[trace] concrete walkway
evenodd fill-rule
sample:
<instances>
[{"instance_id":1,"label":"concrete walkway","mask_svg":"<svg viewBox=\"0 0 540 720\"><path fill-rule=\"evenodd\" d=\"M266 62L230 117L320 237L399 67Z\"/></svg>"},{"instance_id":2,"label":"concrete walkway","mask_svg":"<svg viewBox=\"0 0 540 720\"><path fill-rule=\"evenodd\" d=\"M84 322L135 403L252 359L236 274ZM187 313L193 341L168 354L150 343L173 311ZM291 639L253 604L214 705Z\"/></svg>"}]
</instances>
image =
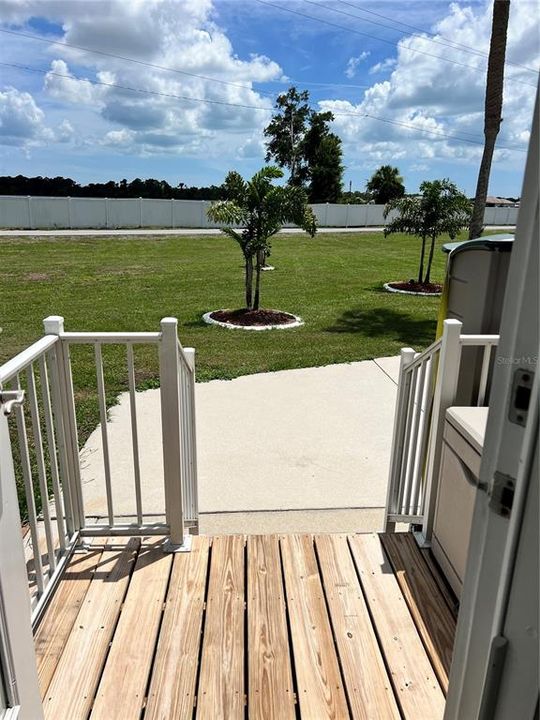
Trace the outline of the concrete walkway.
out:
<instances>
[{"instance_id":1,"label":"concrete walkway","mask_svg":"<svg viewBox=\"0 0 540 720\"><path fill-rule=\"evenodd\" d=\"M385 501L399 357L245 376L231 381L214 381L196 385L201 532L339 532L380 529ZM137 408L140 438L144 512L154 515L163 512L162 461L159 390L138 393ZM110 410L109 433L115 514L134 514L133 470L128 394L121 395L119 404ZM101 432L99 426L91 435L82 452L84 494L89 514L106 514Z\"/></svg>"},{"instance_id":2,"label":"concrete walkway","mask_svg":"<svg viewBox=\"0 0 540 720\"><path fill-rule=\"evenodd\" d=\"M218 229L187 228L165 229L149 229L65 229L43 230L14 230L0 229L0 237L50 237L83 236L177 236L218 235L222 231ZM385 227L379 226L371 227L319 227L318 233L359 233L382 232ZM278 232L285 234L302 234L305 232L298 228L285 228ZM511 231L515 230L515 226L486 226L491 230L504 230Z\"/></svg>"}]
</instances>

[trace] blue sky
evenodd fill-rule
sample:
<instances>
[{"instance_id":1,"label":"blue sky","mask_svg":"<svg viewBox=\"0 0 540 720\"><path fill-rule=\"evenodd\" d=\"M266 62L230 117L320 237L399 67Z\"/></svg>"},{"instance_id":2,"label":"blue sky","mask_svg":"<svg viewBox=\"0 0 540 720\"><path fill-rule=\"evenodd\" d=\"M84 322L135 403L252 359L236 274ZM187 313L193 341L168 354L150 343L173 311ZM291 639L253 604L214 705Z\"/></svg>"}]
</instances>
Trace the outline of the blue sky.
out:
<instances>
[{"instance_id":1,"label":"blue sky","mask_svg":"<svg viewBox=\"0 0 540 720\"><path fill-rule=\"evenodd\" d=\"M263 128L268 121L274 97L291 83L310 91L313 107L335 112L334 130L343 140L346 188L361 189L379 164L390 163L400 167L408 191L415 191L422 180L447 176L472 195L481 152L486 54L489 44L491 9L490 2L368 2L357 0L113 0L0 0L0 28L130 58L138 63L3 33L0 62L41 71L0 66L0 174L65 175L82 182L139 177L161 177L174 184L219 184L231 167L247 175L264 164ZM519 196L538 74L524 68L538 68L540 56L536 1L521 0L511 5L503 124L491 176L490 194ZM158 69L155 65L184 71L179 73ZM147 90L146 95L125 88Z\"/></svg>"}]
</instances>

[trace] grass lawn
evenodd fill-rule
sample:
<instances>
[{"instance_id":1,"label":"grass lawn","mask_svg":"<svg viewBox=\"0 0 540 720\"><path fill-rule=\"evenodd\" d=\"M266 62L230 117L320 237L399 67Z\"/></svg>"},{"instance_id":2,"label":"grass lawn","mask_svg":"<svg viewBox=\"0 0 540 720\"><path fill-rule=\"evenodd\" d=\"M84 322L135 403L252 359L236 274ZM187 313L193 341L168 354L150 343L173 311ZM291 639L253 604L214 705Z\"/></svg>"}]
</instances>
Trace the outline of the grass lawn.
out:
<instances>
[{"instance_id":1,"label":"grass lawn","mask_svg":"<svg viewBox=\"0 0 540 720\"><path fill-rule=\"evenodd\" d=\"M0 304L0 363L6 360L42 335L42 318L51 314L64 315L66 330L158 330L160 318L170 315L178 317L181 343L197 348L197 379L232 378L244 374L352 361L397 354L405 344L421 350L434 340L439 298L411 297L386 293L381 286L386 281L415 277L420 241L403 236L383 237L382 233L320 234L313 239L297 235L276 236L271 261L277 270L262 275L262 305L299 314L305 321L304 328L259 333L223 329L202 323L201 316L206 310L243 306L243 269L241 253L233 242L223 236L0 238L0 264L3 282ZM73 366L81 442L98 423L92 348L73 348ZM112 403L119 392L128 388L124 350L106 346L104 356L108 400ZM136 352L138 387L156 386L158 379L156 350L140 347ZM445 258L440 249L443 238L435 251L433 280L443 281Z\"/></svg>"}]
</instances>

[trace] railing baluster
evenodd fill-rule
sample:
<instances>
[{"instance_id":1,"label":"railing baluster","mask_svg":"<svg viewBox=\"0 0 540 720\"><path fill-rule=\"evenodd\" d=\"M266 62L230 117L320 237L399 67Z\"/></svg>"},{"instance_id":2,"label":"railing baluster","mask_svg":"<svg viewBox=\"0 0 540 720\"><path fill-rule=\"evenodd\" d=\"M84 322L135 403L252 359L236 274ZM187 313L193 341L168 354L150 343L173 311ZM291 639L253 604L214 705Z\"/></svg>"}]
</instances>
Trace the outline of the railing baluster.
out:
<instances>
[{"instance_id":1,"label":"railing baluster","mask_svg":"<svg viewBox=\"0 0 540 720\"><path fill-rule=\"evenodd\" d=\"M43 594L45 586L43 568L39 544L39 538L37 528L37 522L34 493L30 459L28 448L28 442L24 412L22 405L14 405L19 444L19 448L22 471L25 488L25 493L27 506L28 518L33 549L34 565L36 577L36 583L39 597ZM21 390L19 375L17 374L12 383L13 390Z\"/></svg>"},{"instance_id":2,"label":"railing baluster","mask_svg":"<svg viewBox=\"0 0 540 720\"><path fill-rule=\"evenodd\" d=\"M59 476L57 451L52 412L46 356L42 355L39 360L43 406L51 472L53 493L55 501L56 517L60 549L63 552L66 548L66 535L62 497L59 481Z\"/></svg>"},{"instance_id":3,"label":"railing baluster","mask_svg":"<svg viewBox=\"0 0 540 720\"><path fill-rule=\"evenodd\" d=\"M404 505L408 487L409 468L411 455L411 434L415 402L418 368L414 367L411 372L410 388L408 394L404 447L405 462L401 464L400 483L400 490L398 498L398 512L404 514L408 514L406 507Z\"/></svg>"},{"instance_id":4,"label":"railing baluster","mask_svg":"<svg viewBox=\"0 0 540 720\"><path fill-rule=\"evenodd\" d=\"M49 501L49 496L47 484L47 478L44 458L40 416L37 396L33 362L26 369L28 394L34 442L39 485L42 504L42 511L47 549L49 569L49 576L56 566L56 559L50 514Z\"/></svg>"},{"instance_id":5,"label":"railing baluster","mask_svg":"<svg viewBox=\"0 0 540 720\"><path fill-rule=\"evenodd\" d=\"M184 363L180 362L179 368L180 378L180 400L181 422L181 437L182 459L182 481L183 491L184 513L189 518L191 505L190 490L189 463L189 451L187 435L188 430L187 405L186 370Z\"/></svg>"},{"instance_id":6,"label":"railing baluster","mask_svg":"<svg viewBox=\"0 0 540 720\"><path fill-rule=\"evenodd\" d=\"M410 450L411 454L408 471L409 476L404 501L405 509L405 513L410 515L414 512L411 505L411 498L414 493L417 480L417 469L419 461L418 444L418 431L422 409L422 404L425 388L424 377L425 379L426 362L424 361L419 367L417 371L418 376L416 397L414 398L413 419Z\"/></svg>"},{"instance_id":7,"label":"railing baluster","mask_svg":"<svg viewBox=\"0 0 540 720\"><path fill-rule=\"evenodd\" d=\"M131 425L132 445L134 472L135 493L137 520L139 525L143 525L142 497L141 488L140 465L136 401L136 390L133 347L129 342L127 345L127 356L128 378L130 402Z\"/></svg>"},{"instance_id":8,"label":"railing baluster","mask_svg":"<svg viewBox=\"0 0 540 720\"><path fill-rule=\"evenodd\" d=\"M96 343L95 348L95 354L97 385L100 415L101 430L103 450L103 457L105 478L108 520L111 527L114 525L114 513L112 491L108 436L106 400L102 356L101 347L100 343Z\"/></svg>"},{"instance_id":9,"label":"railing baluster","mask_svg":"<svg viewBox=\"0 0 540 720\"><path fill-rule=\"evenodd\" d=\"M60 316L51 316L44 319L43 323L46 334L57 335L58 339L55 345L55 353L57 361L57 375L54 379L52 388L57 387L58 391L59 406L64 433L67 467L66 479L69 484L69 492L71 504L71 515L70 522L72 526L68 525L68 530L73 533L84 528L86 523L80 468L80 463L77 422L69 343L64 339L64 319Z\"/></svg>"},{"instance_id":10,"label":"railing baluster","mask_svg":"<svg viewBox=\"0 0 540 720\"><path fill-rule=\"evenodd\" d=\"M190 369L188 380L189 392L188 400L189 406L189 425L190 471L191 507L192 519L196 520L198 530L198 514L197 457L196 434L196 404L195 391L196 385L195 356L195 348L184 348L184 354Z\"/></svg>"},{"instance_id":11,"label":"railing baluster","mask_svg":"<svg viewBox=\"0 0 540 720\"><path fill-rule=\"evenodd\" d=\"M415 488L413 494L411 504L412 510L414 514L418 515L422 514L421 504L423 496L423 476L425 471L426 453L428 434L431 416L431 407L433 395L433 369L438 357L438 350L431 357L426 360L427 371L424 383L425 387L425 393L422 402L422 408L423 410L419 430L419 458Z\"/></svg>"},{"instance_id":12,"label":"railing baluster","mask_svg":"<svg viewBox=\"0 0 540 720\"><path fill-rule=\"evenodd\" d=\"M394 529L396 523L388 517L398 512L397 505L397 497L399 489L399 481L401 470L401 462L403 453L404 423L406 414L407 390L409 379L409 373L405 370L415 356L414 350L410 348L402 348L400 356L400 362L392 441L390 460L389 478L387 492L385 519L385 530L390 531Z\"/></svg>"},{"instance_id":13,"label":"railing baluster","mask_svg":"<svg viewBox=\"0 0 540 720\"><path fill-rule=\"evenodd\" d=\"M53 415L53 426L56 430L56 435L58 451L60 476L63 494L66 528L69 535L73 535L77 528L77 521L75 517L75 509L73 503L69 473L69 466L65 420L64 414L62 410L62 393L60 387L60 378L59 369L60 361L56 344L50 351L51 394Z\"/></svg>"},{"instance_id":14,"label":"railing baluster","mask_svg":"<svg viewBox=\"0 0 540 720\"><path fill-rule=\"evenodd\" d=\"M482 365L477 402L477 406L480 407L484 405L487 386L489 371L491 356L491 351L492 345L487 343L484 348Z\"/></svg>"}]
</instances>

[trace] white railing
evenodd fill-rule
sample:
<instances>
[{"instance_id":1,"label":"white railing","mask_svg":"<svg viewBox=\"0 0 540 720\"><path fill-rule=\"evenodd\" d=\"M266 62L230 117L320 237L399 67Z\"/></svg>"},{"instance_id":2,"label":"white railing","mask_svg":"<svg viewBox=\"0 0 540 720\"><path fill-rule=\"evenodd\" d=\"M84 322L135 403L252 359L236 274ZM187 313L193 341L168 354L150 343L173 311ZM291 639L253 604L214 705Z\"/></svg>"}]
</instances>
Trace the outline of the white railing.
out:
<instances>
[{"instance_id":1,"label":"white railing","mask_svg":"<svg viewBox=\"0 0 540 720\"><path fill-rule=\"evenodd\" d=\"M23 527L29 527L25 547L33 606L33 620L37 621L62 569L77 545L89 536L126 535L163 535L167 538L166 551L189 550L189 531L198 532L196 433L195 418L195 353L192 348L184 349L177 338L177 319L171 318L162 319L160 332L139 333L65 332L62 317L49 317L44 322L45 336L11 360L0 367L0 391L3 411L12 411L13 417L9 446L0 448L1 452L10 453L24 489L19 492L24 498ZM138 429L134 350L135 345L153 345L159 349L163 456L163 479L165 500L162 521L144 522L147 515L155 516L155 512L145 514L141 484L140 452L145 448ZM106 510L102 520L86 512L82 482L75 393L73 382L71 348L78 345L93 345L104 466ZM113 487L115 480L110 461L114 448L110 445L107 417L107 396L102 353L103 345L125 346L130 407L130 429L133 463L133 488L135 512L132 523L115 511ZM38 514L36 498L41 508Z\"/></svg>"},{"instance_id":2,"label":"white railing","mask_svg":"<svg viewBox=\"0 0 540 720\"><path fill-rule=\"evenodd\" d=\"M474 389L467 399L468 404L483 406L488 396L490 372L493 363L492 350L498 343L499 335L461 335L462 323L456 320L445 320L442 337L420 354L409 348L402 349L400 365L386 506L386 531L392 531L398 522L421 526L421 541L427 544L430 540L436 504L443 429L446 410L455 403L461 378L465 372L471 375L466 386ZM463 366L463 347L483 348L479 368Z\"/></svg>"}]
</instances>

